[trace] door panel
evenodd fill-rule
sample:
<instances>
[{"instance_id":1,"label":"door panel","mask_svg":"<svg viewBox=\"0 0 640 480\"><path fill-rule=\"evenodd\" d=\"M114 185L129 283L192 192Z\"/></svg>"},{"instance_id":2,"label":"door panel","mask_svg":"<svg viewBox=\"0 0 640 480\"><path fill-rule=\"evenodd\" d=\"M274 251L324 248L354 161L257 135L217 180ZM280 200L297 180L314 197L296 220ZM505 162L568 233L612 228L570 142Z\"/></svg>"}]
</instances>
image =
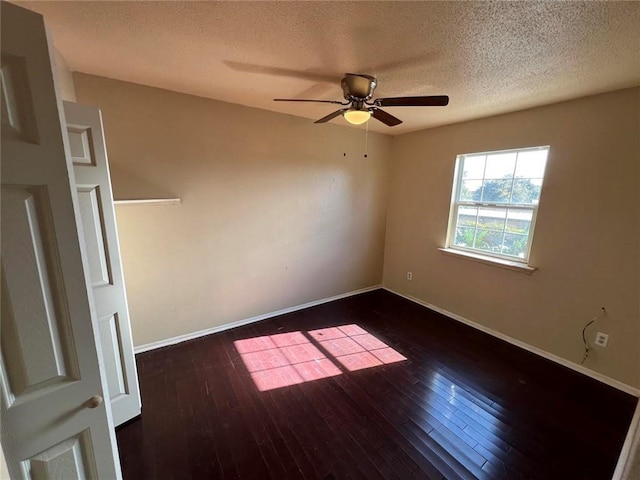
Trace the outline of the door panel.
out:
<instances>
[{"instance_id":1,"label":"door panel","mask_svg":"<svg viewBox=\"0 0 640 480\"><path fill-rule=\"evenodd\" d=\"M8 384L7 396L10 405L24 393L37 391L41 386L77 380L76 358L64 358L73 354L73 350L68 348L70 328L68 315L58 307L65 302L60 296L60 266L55 254L56 248L46 248L55 242L50 219L48 198L42 187L22 187L2 185L1 199L2 237L2 251L15 252L15 255L3 255L2 268L2 310L1 343L5 361ZM23 351L34 350L32 355L24 356Z\"/></svg>"},{"instance_id":2,"label":"door panel","mask_svg":"<svg viewBox=\"0 0 640 480\"><path fill-rule=\"evenodd\" d=\"M104 402L87 403L89 399L104 397L107 380L101 361L101 347L98 336L98 320L93 308L84 246L80 240L79 207L61 103L56 95L48 40L42 16L1 1L1 75L0 98L2 102L1 161L1 286L0 421L2 447L12 479L74 477L121 479L112 415Z\"/></svg>"},{"instance_id":3,"label":"door panel","mask_svg":"<svg viewBox=\"0 0 640 480\"><path fill-rule=\"evenodd\" d=\"M100 109L64 101L67 129L72 149L73 166L80 207L85 242L89 259L89 269L100 328L100 337L107 376L112 410L115 424L119 425L140 414L141 405L122 265L120 254L107 155Z\"/></svg>"},{"instance_id":4,"label":"door panel","mask_svg":"<svg viewBox=\"0 0 640 480\"><path fill-rule=\"evenodd\" d=\"M103 220L103 214L100 200L99 185L77 185L78 196L80 208L80 212L83 223L84 239L89 259L89 272L92 283L92 287L96 287L111 284L109 265L107 260L108 256L105 246L105 230Z\"/></svg>"},{"instance_id":5,"label":"door panel","mask_svg":"<svg viewBox=\"0 0 640 480\"><path fill-rule=\"evenodd\" d=\"M123 395L130 394L126 384L125 371L122 364L122 341L118 326L119 324L117 312L99 319L100 329L100 335L105 363L110 397L112 401Z\"/></svg>"},{"instance_id":6,"label":"door panel","mask_svg":"<svg viewBox=\"0 0 640 480\"><path fill-rule=\"evenodd\" d=\"M86 431L66 440L35 456L24 462L22 466L24 470L30 472L32 480L61 479L74 479L83 480L87 478L96 478L95 469L86 459L91 449L89 436Z\"/></svg>"},{"instance_id":7,"label":"door panel","mask_svg":"<svg viewBox=\"0 0 640 480\"><path fill-rule=\"evenodd\" d=\"M2 122L3 138L13 138L32 143L38 143L38 138L36 127L34 108L27 75L25 58L13 55L3 50L2 55L2 67L0 75L2 106Z\"/></svg>"},{"instance_id":8,"label":"door panel","mask_svg":"<svg viewBox=\"0 0 640 480\"><path fill-rule=\"evenodd\" d=\"M74 165L95 165L94 156L92 152L92 141L91 130L88 128L77 128L68 126L67 128L69 137L72 160Z\"/></svg>"}]
</instances>

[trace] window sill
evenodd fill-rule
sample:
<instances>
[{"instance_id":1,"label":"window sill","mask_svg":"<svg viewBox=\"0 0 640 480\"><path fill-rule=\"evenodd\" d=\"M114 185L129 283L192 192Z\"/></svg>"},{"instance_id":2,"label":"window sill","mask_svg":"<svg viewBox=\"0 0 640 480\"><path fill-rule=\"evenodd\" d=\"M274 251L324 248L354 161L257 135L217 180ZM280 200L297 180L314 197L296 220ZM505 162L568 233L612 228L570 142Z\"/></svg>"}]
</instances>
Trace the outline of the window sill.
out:
<instances>
[{"instance_id":1,"label":"window sill","mask_svg":"<svg viewBox=\"0 0 640 480\"><path fill-rule=\"evenodd\" d=\"M528 265L513 261L466 252L449 248L438 248L439 251L450 256L470 260L492 266L530 275L538 269Z\"/></svg>"}]
</instances>

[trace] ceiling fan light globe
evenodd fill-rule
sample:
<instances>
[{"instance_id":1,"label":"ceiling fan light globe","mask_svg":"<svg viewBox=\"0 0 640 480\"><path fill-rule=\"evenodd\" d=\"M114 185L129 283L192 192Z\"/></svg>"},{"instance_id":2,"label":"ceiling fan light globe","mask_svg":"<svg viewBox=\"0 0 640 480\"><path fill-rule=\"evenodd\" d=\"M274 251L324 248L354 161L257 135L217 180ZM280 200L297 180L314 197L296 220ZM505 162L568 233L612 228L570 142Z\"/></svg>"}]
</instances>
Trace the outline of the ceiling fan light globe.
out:
<instances>
[{"instance_id":1,"label":"ceiling fan light globe","mask_svg":"<svg viewBox=\"0 0 640 480\"><path fill-rule=\"evenodd\" d=\"M364 123L368 121L371 117L371 113L367 110L349 110L343 113L343 117L350 123L355 125L359 125Z\"/></svg>"}]
</instances>

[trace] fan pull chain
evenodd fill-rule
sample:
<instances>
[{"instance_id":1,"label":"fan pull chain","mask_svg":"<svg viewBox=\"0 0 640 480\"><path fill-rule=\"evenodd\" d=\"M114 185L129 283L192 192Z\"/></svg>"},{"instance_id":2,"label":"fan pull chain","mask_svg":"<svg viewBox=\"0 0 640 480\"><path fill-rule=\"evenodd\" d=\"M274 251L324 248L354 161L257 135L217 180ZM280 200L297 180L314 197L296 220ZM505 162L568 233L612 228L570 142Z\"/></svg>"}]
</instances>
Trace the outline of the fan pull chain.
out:
<instances>
[{"instance_id":1,"label":"fan pull chain","mask_svg":"<svg viewBox=\"0 0 640 480\"><path fill-rule=\"evenodd\" d=\"M343 156L346 157L347 155L346 150L347 152L347 132L348 128L344 128L343 126L344 134L344 149Z\"/></svg>"},{"instance_id":2,"label":"fan pull chain","mask_svg":"<svg viewBox=\"0 0 640 480\"><path fill-rule=\"evenodd\" d=\"M365 149L364 158L367 158L368 156L368 127L369 123L367 120L366 124L365 139Z\"/></svg>"}]
</instances>

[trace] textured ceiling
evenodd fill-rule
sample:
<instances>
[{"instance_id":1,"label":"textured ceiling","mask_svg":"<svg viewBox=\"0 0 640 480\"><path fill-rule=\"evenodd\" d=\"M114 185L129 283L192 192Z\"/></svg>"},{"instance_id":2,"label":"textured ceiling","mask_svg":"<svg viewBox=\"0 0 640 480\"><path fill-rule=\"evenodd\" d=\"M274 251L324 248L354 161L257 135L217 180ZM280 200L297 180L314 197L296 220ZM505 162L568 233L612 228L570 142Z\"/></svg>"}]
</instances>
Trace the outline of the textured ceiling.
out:
<instances>
[{"instance_id":1,"label":"textured ceiling","mask_svg":"<svg viewBox=\"0 0 640 480\"><path fill-rule=\"evenodd\" d=\"M345 72L373 74L379 78L377 96L449 94L449 107L394 107L386 110L404 120L404 124L390 128L372 119L370 129L395 134L502 113L640 84L640 2L163 2L81 2L15 2L44 14L57 46L73 70L315 119L332 112L334 105L272 102L275 97L341 99L340 79ZM340 116L332 123L347 123Z\"/></svg>"}]
</instances>

